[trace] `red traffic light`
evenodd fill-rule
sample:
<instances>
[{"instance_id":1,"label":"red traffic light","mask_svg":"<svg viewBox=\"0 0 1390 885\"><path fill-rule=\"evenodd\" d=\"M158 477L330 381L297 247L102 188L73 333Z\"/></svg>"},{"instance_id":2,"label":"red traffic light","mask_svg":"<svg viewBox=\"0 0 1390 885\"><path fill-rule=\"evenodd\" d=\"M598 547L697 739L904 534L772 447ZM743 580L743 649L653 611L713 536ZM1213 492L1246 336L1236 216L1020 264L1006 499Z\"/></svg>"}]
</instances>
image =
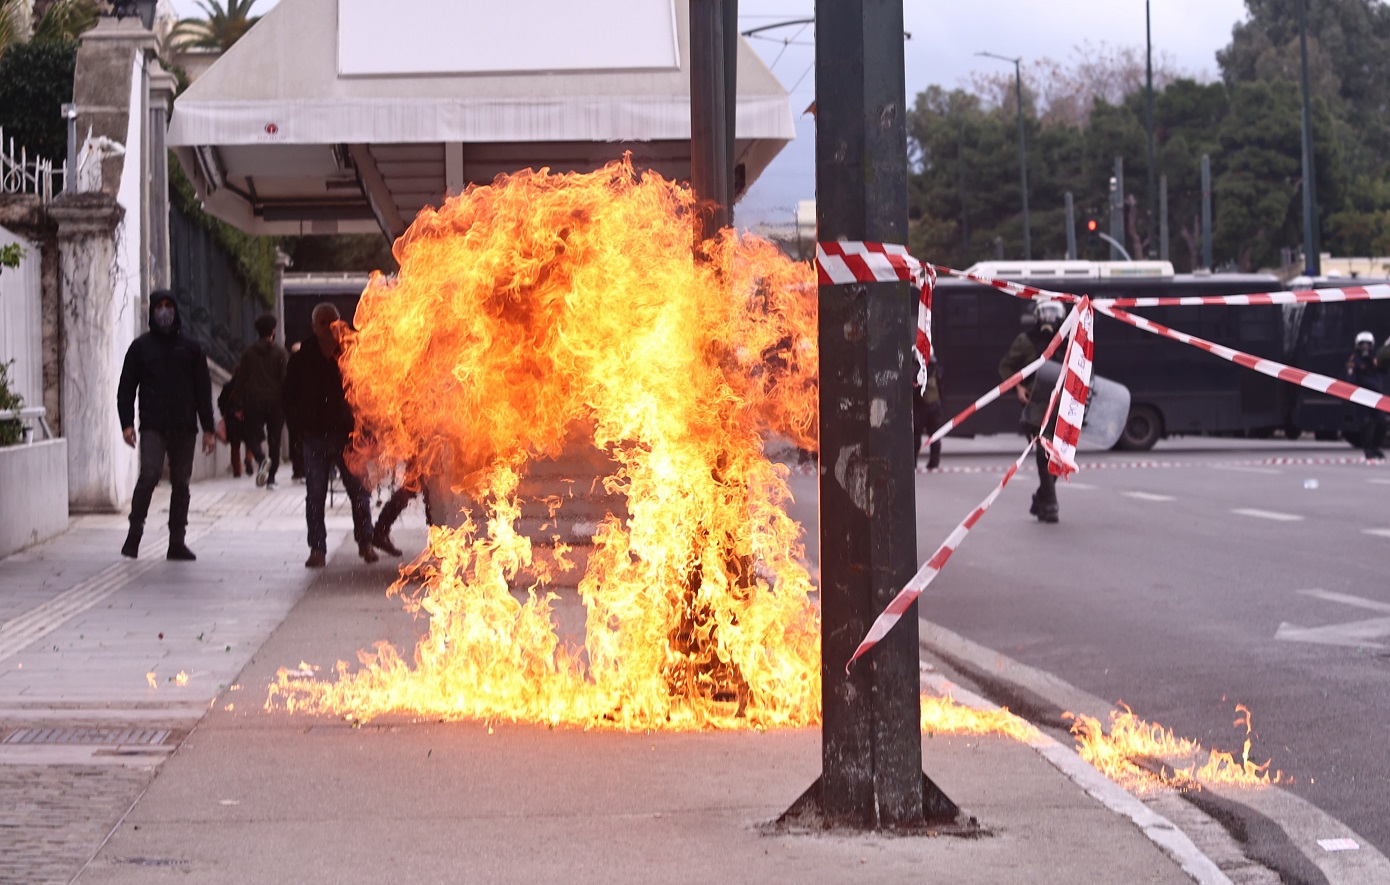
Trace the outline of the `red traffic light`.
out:
<instances>
[{"instance_id":1,"label":"red traffic light","mask_svg":"<svg viewBox=\"0 0 1390 885\"><path fill-rule=\"evenodd\" d=\"M1098 227L1097 221L1093 219L1088 219L1086 223L1088 232L1096 232Z\"/></svg>"}]
</instances>

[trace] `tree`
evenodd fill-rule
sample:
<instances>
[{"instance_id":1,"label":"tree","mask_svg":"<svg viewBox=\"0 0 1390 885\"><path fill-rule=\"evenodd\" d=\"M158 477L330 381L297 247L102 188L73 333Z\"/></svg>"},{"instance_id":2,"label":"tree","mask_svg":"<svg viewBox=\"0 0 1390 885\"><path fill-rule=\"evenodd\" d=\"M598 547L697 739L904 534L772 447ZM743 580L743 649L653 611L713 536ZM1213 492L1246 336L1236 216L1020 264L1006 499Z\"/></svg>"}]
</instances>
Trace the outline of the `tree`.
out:
<instances>
[{"instance_id":1,"label":"tree","mask_svg":"<svg viewBox=\"0 0 1390 885\"><path fill-rule=\"evenodd\" d=\"M170 42L176 49L204 49L224 52L235 43L259 20L259 16L250 16L250 11L257 0L199 0L198 6L203 10L205 18L188 18L178 21L170 35Z\"/></svg>"},{"instance_id":2,"label":"tree","mask_svg":"<svg viewBox=\"0 0 1390 885\"><path fill-rule=\"evenodd\" d=\"M1371 0L1320 0L1307 4L1311 93L1327 102L1335 117L1354 123L1354 127L1339 132L1356 143L1349 156L1362 172L1375 173L1390 160L1390 106L1383 98L1390 90L1390 6ZM1227 86L1243 82L1281 79L1299 83L1300 72L1298 0L1245 0L1250 19L1235 26L1230 45L1216 54Z\"/></svg>"}]
</instances>

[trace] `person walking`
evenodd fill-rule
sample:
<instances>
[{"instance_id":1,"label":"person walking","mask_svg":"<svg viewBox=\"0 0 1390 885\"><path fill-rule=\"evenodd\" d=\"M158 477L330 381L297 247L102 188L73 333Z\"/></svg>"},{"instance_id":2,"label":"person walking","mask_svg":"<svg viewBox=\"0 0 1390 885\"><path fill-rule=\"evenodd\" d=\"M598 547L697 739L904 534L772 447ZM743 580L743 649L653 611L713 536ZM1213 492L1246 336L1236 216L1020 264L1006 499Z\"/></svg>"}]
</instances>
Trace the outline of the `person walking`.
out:
<instances>
[{"instance_id":1,"label":"person walking","mask_svg":"<svg viewBox=\"0 0 1390 885\"><path fill-rule=\"evenodd\" d=\"M1354 349L1346 364L1345 379L1356 385L1379 393L1383 391L1379 365L1376 358L1374 336L1370 331L1363 331L1356 336ZM1381 448L1386 432L1385 414L1377 409L1361 406L1358 410L1358 431L1364 455L1367 460L1383 460L1385 456Z\"/></svg>"},{"instance_id":2,"label":"person walking","mask_svg":"<svg viewBox=\"0 0 1390 885\"><path fill-rule=\"evenodd\" d=\"M156 290L150 296L149 329L128 347L118 386L117 413L126 445L139 448L140 468L131 506L128 535L120 553L127 557L137 558L151 499L167 459L171 486L167 559L189 561L197 559L186 543L191 476L199 426L201 422L203 451L210 455L216 452L210 374L201 345L182 334L176 299L169 290ZM134 425L137 394L139 402L139 436Z\"/></svg>"},{"instance_id":3,"label":"person walking","mask_svg":"<svg viewBox=\"0 0 1390 885\"><path fill-rule=\"evenodd\" d=\"M919 388L915 380L913 385L914 395L914 430L917 443L917 454L920 455L923 443L927 436L937 430L942 422L942 408L940 382L940 367L936 353L932 352L927 365L926 382L924 386ZM927 466L928 470L938 469L940 460L941 440L937 440L930 445Z\"/></svg>"},{"instance_id":4,"label":"person walking","mask_svg":"<svg viewBox=\"0 0 1390 885\"><path fill-rule=\"evenodd\" d=\"M334 325L341 320L337 309L331 303L320 303L312 312L312 332L290 358L284 378L282 399L285 417L301 441L306 483L306 522L310 554L304 565L309 568L323 568L327 562L325 508L330 472L336 467L350 502L356 540L360 556L370 564L380 559L373 548L373 529L370 510L370 493L348 467L344 454L354 427L354 418L345 396L338 360L342 349Z\"/></svg>"},{"instance_id":5,"label":"person walking","mask_svg":"<svg viewBox=\"0 0 1390 885\"><path fill-rule=\"evenodd\" d=\"M248 452L243 460L242 446L243 442L243 426L242 417L244 413L239 400L238 390L240 378L240 362L234 368L228 381L222 388L216 400L221 417L221 432L230 448L230 467L233 478L240 478L243 474L243 463L248 474L254 474L254 462Z\"/></svg>"},{"instance_id":6,"label":"person walking","mask_svg":"<svg viewBox=\"0 0 1390 885\"><path fill-rule=\"evenodd\" d=\"M1065 318L1064 308L1059 301L1039 301L1034 308L1035 323L1016 337L998 368L1001 380L1007 379L1037 358L1054 336ZM1035 444L1035 460L1040 484L1032 499L1030 513L1043 523L1057 523L1059 519L1059 505L1055 488L1055 477L1048 471L1048 457L1041 444ZM1044 432L1044 428L1032 422L1028 406L1034 391L1035 376L1026 379L1016 387L1018 399L1025 409L1020 426L1026 435L1035 439ZM1055 415L1049 425L1054 426Z\"/></svg>"},{"instance_id":7,"label":"person walking","mask_svg":"<svg viewBox=\"0 0 1390 885\"><path fill-rule=\"evenodd\" d=\"M244 409L243 434L248 451L257 464L256 485L271 490L276 489L276 478L280 460L280 444L284 429L284 420L282 404L283 389L289 356L286 350L274 341L278 320L272 315L266 314L255 320L255 328L259 338L244 351L241 361L240 400Z\"/></svg>"}]
</instances>

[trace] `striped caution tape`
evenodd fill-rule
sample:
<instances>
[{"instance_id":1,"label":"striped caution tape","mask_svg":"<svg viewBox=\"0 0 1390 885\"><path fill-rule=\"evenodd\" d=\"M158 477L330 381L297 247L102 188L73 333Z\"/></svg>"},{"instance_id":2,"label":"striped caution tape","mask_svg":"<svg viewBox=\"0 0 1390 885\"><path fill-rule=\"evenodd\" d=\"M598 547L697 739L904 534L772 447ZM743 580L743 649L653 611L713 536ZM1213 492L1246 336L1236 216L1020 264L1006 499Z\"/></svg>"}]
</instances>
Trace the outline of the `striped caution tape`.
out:
<instances>
[{"instance_id":1,"label":"striped caution tape","mask_svg":"<svg viewBox=\"0 0 1390 885\"><path fill-rule=\"evenodd\" d=\"M867 652L886 635L923 592L935 579L951 556L962 543L968 534L993 504L1033 450L1038 438L1033 438L990 493L951 533L876 619L846 665L846 672L857 659ZM1061 372L1058 376L1042 419L1042 427L1048 424L1062 394L1067 372ZM1079 305L1068 318L1073 329L1071 341L1076 341L1078 324L1073 318L1081 313Z\"/></svg>"},{"instance_id":2,"label":"striped caution tape","mask_svg":"<svg viewBox=\"0 0 1390 885\"><path fill-rule=\"evenodd\" d=\"M846 665L847 672L854 662L873 647L886 635L937 576L951 556L964 540L969 532L999 496L1033 449L1037 438L1033 438L1028 444L1015 462L1008 468L1000 482L990 493L952 532L876 619Z\"/></svg>"},{"instance_id":3,"label":"striped caution tape","mask_svg":"<svg viewBox=\"0 0 1390 885\"><path fill-rule=\"evenodd\" d=\"M1055 352L1062 342L1071 335L1072 326L1077 322L1078 315L1074 312L1069 315L1052 339L1037 358L992 389L932 433L923 445L928 446L945 436L982 408L1036 373L1040 368Z\"/></svg>"},{"instance_id":4,"label":"striped caution tape","mask_svg":"<svg viewBox=\"0 0 1390 885\"><path fill-rule=\"evenodd\" d=\"M1291 367L1275 361L1258 357L1185 333L1180 332L1148 319L1097 303L1093 306L1096 311L1139 329L1193 346L1245 367L1287 382L1385 412L1390 412L1390 398L1380 393L1316 373Z\"/></svg>"},{"instance_id":5,"label":"striped caution tape","mask_svg":"<svg viewBox=\"0 0 1390 885\"><path fill-rule=\"evenodd\" d=\"M858 282L885 282L906 281L912 283L920 293L914 349L918 363L918 385L924 387L931 354L931 322L932 296L937 278L936 268L911 256L903 245L853 241L818 243L816 264L819 285L834 285Z\"/></svg>"},{"instance_id":6,"label":"striped caution tape","mask_svg":"<svg viewBox=\"0 0 1390 885\"><path fill-rule=\"evenodd\" d=\"M1078 469L1075 461L1076 449L1084 420L1085 407L1088 402L1094 355L1093 336L1094 319L1090 299L1083 297L1072 312L1078 317L1064 357L1057 418L1051 439L1041 438L1039 442L1048 454L1048 471L1054 475L1068 477Z\"/></svg>"},{"instance_id":7,"label":"striped caution tape","mask_svg":"<svg viewBox=\"0 0 1390 885\"><path fill-rule=\"evenodd\" d=\"M1330 303L1375 300L1390 300L1390 283L1373 285L1301 290L1292 290L1219 296L1162 296L1095 299L1093 305L1121 308L1178 306L1237 306ZM1074 294L1048 290L1008 280L999 279L937 265L927 265L937 272L977 282L1026 300L1060 300L1074 303L1081 297Z\"/></svg>"},{"instance_id":8,"label":"striped caution tape","mask_svg":"<svg viewBox=\"0 0 1390 885\"><path fill-rule=\"evenodd\" d=\"M1095 304L1121 308L1179 306L1239 306L1326 303L1390 299L1390 285L1386 284L1325 289L1301 290L1222 296L1142 297L1098 299Z\"/></svg>"}]
</instances>

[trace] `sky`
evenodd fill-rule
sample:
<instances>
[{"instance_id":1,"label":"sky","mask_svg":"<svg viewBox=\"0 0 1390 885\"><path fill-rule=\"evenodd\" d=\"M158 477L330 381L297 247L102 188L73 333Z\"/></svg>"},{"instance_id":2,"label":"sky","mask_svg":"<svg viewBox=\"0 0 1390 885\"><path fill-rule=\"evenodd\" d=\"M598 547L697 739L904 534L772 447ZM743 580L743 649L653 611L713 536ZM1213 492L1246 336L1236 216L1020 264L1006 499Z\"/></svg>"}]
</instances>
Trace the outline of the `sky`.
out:
<instances>
[{"instance_id":1,"label":"sky","mask_svg":"<svg viewBox=\"0 0 1390 885\"><path fill-rule=\"evenodd\" d=\"M975 56L980 50L1028 60L1049 57L1065 64L1070 53L1082 42L1142 48L1145 38L1145 2L1138 0L904 0L904 30L911 35L905 45L905 88L909 106L917 93L934 84L949 88L966 85L972 74L1007 72L1008 63ZM750 42L789 91L798 136L761 175L734 211L737 224L750 227L762 222L792 222L797 201L814 197L814 133L812 117L801 113L814 100L814 33L800 26L775 29ZM1217 76L1216 51L1229 43L1233 25L1245 18L1244 0L1153 0L1150 6L1155 57L1161 53L1171 59L1178 70L1203 80ZM739 0L740 30L813 16L815 0ZM201 16L196 0L169 0L177 15ZM256 0L253 11L261 15L275 6L278 0Z\"/></svg>"}]
</instances>

